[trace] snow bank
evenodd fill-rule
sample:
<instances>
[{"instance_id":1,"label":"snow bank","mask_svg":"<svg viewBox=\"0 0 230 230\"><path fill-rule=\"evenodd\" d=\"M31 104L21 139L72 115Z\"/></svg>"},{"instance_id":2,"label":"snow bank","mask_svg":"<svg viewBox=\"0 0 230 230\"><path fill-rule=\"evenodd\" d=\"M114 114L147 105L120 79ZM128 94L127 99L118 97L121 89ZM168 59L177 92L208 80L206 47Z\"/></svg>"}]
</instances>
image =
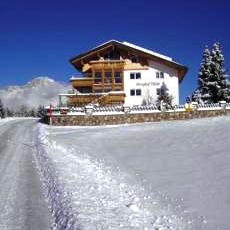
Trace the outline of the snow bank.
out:
<instances>
[{"instance_id":1,"label":"snow bank","mask_svg":"<svg viewBox=\"0 0 230 230\"><path fill-rule=\"evenodd\" d=\"M36 139L36 150L35 152L36 164L40 173L54 219L53 229L84 229L88 230L101 229L162 229L190 229L189 226L185 226L183 219L174 215L169 206L166 208L161 205L158 199L154 199L138 184L129 184L128 176L117 167L112 168L108 166L102 161L93 159L79 149L78 150L71 148L65 148L49 138L49 134L44 125L40 125Z\"/></svg>"},{"instance_id":2,"label":"snow bank","mask_svg":"<svg viewBox=\"0 0 230 230\"><path fill-rule=\"evenodd\" d=\"M28 118L21 118L14 117L10 118L5 118L1 119L0 117L0 125L2 125L8 122L17 120L22 119L30 119ZM31 119L35 119L37 118L33 118Z\"/></svg>"}]
</instances>

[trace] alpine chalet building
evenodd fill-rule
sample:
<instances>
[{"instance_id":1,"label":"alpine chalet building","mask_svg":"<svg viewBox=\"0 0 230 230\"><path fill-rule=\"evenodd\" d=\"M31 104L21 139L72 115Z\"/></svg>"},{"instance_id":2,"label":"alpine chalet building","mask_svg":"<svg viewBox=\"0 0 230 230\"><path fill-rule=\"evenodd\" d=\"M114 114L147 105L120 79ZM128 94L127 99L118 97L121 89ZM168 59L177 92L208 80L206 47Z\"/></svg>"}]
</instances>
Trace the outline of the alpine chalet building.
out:
<instances>
[{"instance_id":1,"label":"alpine chalet building","mask_svg":"<svg viewBox=\"0 0 230 230\"><path fill-rule=\"evenodd\" d=\"M162 92L167 89L167 93L173 97L173 104L179 104L179 83L183 80L188 68L176 62L171 58L127 42L122 42L115 40L111 40L73 58L70 61L77 71L81 72L81 76L73 77L70 79L73 89L73 93L59 95L60 99L63 96L68 97L67 102L69 106L83 106L91 104L106 106L118 104L132 105L141 105L144 103L149 102L154 103L159 95L165 92Z\"/></svg>"}]
</instances>

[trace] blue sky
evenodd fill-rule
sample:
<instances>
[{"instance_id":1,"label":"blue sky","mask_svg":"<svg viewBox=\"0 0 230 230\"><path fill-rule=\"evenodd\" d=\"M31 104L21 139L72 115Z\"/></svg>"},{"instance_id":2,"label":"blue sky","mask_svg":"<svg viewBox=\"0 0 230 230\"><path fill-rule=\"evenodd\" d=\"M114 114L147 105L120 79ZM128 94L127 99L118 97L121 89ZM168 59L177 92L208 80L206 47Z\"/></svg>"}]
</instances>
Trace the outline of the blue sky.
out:
<instances>
[{"instance_id":1,"label":"blue sky","mask_svg":"<svg viewBox=\"0 0 230 230\"><path fill-rule=\"evenodd\" d=\"M206 44L210 46L216 41L221 42L224 52L226 69L230 69L230 32L229 28L230 18L229 10L230 4L228 0L210 1L201 1L167 0L163 1L143 0L138 1L130 0L121 0L111 1L107 0L87 1L70 0L58 1L42 0L38 1L16 0L7 1L3 0L0 5L0 86L15 84L23 84L35 77L42 76L48 76L60 81L67 82L71 75L77 75L74 69L67 61L72 57L110 39L130 42L172 57L177 61L189 67L189 71L180 87L180 93L181 103L187 95L189 95L196 86L199 67L201 60L203 49Z\"/></svg>"}]
</instances>

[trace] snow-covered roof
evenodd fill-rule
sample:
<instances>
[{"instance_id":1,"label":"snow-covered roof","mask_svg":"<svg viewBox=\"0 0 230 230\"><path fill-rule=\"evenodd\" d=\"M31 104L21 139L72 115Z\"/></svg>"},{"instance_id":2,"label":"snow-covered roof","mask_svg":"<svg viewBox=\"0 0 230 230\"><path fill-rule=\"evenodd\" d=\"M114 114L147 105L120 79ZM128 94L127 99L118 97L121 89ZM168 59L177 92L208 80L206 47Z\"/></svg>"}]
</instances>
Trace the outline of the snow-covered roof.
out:
<instances>
[{"instance_id":1,"label":"snow-covered roof","mask_svg":"<svg viewBox=\"0 0 230 230\"><path fill-rule=\"evenodd\" d=\"M146 53L148 53L152 55L154 55L167 60L172 61L172 58L158 53L148 49L142 47L126 41L121 42L117 40L113 39L112 39L93 48L92 50L96 49L109 43L114 42L122 44L132 48L134 48L138 50L142 51Z\"/></svg>"},{"instance_id":2,"label":"snow-covered roof","mask_svg":"<svg viewBox=\"0 0 230 230\"><path fill-rule=\"evenodd\" d=\"M110 40L99 45L95 47L90 50L91 51L95 50L103 46L106 46L107 44L115 42L116 43L127 46L128 47L133 48L140 51L153 55L166 60L170 61L174 60L172 58L153 51L142 47L126 41L123 41L123 42L113 39L111 40ZM75 59L74 57L73 59Z\"/></svg>"},{"instance_id":3,"label":"snow-covered roof","mask_svg":"<svg viewBox=\"0 0 230 230\"><path fill-rule=\"evenodd\" d=\"M142 51L146 53L148 53L152 55L157 56L163 59L165 59L171 61L172 61L172 58L158 53L148 49L144 48L128 42L124 41L123 44L132 48L134 48L138 50Z\"/></svg>"},{"instance_id":4,"label":"snow-covered roof","mask_svg":"<svg viewBox=\"0 0 230 230\"><path fill-rule=\"evenodd\" d=\"M179 70L180 74L180 79L182 80L187 71L187 67L179 63L174 61L171 57L166 56L153 51L136 45L125 41L122 42L117 40L113 39L99 45L81 54L70 59L70 61L77 69L81 71L83 63L82 61L85 57L88 61L92 55L95 55L95 53L100 52L105 49L106 49L110 46L114 45L119 47L125 49L125 48L131 50L135 53L136 52L140 52L147 56L148 56L149 59L159 60L159 62L163 62L164 64L176 69Z\"/></svg>"}]
</instances>

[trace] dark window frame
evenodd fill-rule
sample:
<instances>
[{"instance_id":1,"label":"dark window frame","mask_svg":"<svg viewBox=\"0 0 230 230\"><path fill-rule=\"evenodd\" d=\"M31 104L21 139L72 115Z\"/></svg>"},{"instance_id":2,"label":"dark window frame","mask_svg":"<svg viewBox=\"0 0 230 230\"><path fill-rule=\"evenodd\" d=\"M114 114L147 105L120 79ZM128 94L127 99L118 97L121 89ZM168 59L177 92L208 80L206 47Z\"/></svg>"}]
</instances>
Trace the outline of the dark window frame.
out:
<instances>
[{"instance_id":1,"label":"dark window frame","mask_svg":"<svg viewBox=\"0 0 230 230\"><path fill-rule=\"evenodd\" d=\"M133 80L138 79L136 80L141 79L141 72L131 72L130 75L130 79Z\"/></svg>"},{"instance_id":2,"label":"dark window frame","mask_svg":"<svg viewBox=\"0 0 230 230\"><path fill-rule=\"evenodd\" d=\"M140 89L136 89L136 96L141 96L142 94L142 90Z\"/></svg>"},{"instance_id":3,"label":"dark window frame","mask_svg":"<svg viewBox=\"0 0 230 230\"><path fill-rule=\"evenodd\" d=\"M130 96L135 96L136 94L136 93L135 89L130 89Z\"/></svg>"},{"instance_id":4,"label":"dark window frame","mask_svg":"<svg viewBox=\"0 0 230 230\"><path fill-rule=\"evenodd\" d=\"M159 79L160 77L160 73L158 72L156 72L156 78Z\"/></svg>"},{"instance_id":5,"label":"dark window frame","mask_svg":"<svg viewBox=\"0 0 230 230\"><path fill-rule=\"evenodd\" d=\"M115 71L114 74L114 83L117 84L121 84L122 82L122 72L120 71ZM119 72L119 77L118 75Z\"/></svg>"}]
</instances>

